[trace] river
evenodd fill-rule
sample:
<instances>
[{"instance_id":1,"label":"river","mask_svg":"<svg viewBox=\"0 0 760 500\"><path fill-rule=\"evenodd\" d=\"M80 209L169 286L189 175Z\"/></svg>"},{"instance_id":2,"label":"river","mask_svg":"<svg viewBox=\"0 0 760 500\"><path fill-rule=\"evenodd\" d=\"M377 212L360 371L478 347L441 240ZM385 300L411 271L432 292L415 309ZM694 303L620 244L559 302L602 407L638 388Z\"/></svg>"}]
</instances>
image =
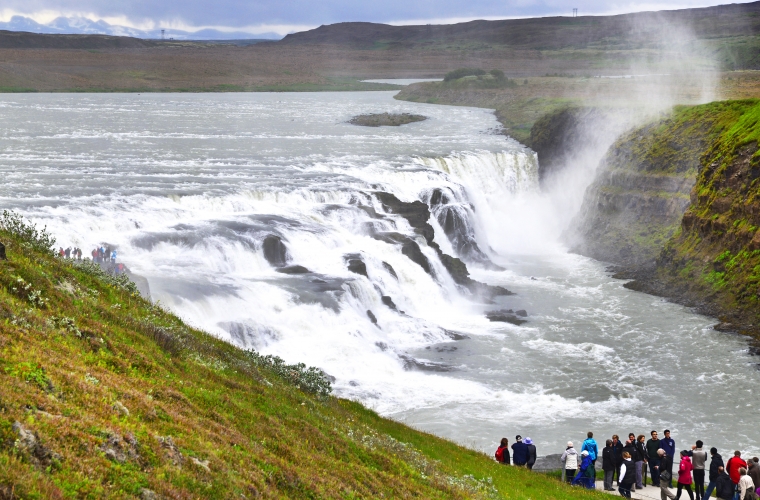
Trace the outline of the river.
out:
<instances>
[{"instance_id":1,"label":"river","mask_svg":"<svg viewBox=\"0 0 760 500\"><path fill-rule=\"evenodd\" d=\"M86 256L95 245L107 244L118 250L119 260L149 281L152 297L191 323L237 345L320 367L335 379L335 394L361 401L378 412L490 454L501 437L531 436L542 454L561 452L567 439L579 441L592 429L598 438L670 428L680 449L699 439L722 450L760 451L760 428L756 425L760 375L746 339L712 330L715 320L655 297L627 290L607 273L605 264L567 252L559 236L578 207L592 168L586 165L559 191L548 193L539 189L535 154L497 132L498 123L488 110L398 102L391 92L353 93L232 94L4 94L0 100L0 196L2 207L14 209L49 228L62 246L80 246ZM517 294L488 300L458 288L431 248L415 234L406 219L389 212L376 195L381 190L408 202L420 200L432 205L435 239L445 253L462 257L476 279L513 290ZM386 111L422 114L430 119L398 128L362 128L346 123L355 114ZM488 311L527 310L527 322L519 326L487 320ZM430 274L402 253L400 241L415 240L431 265ZM367 276L348 270L351 259L363 261ZM268 237L272 244L268 261L263 248ZM446 235L446 219L456 228Z\"/></svg>"}]
</instances>

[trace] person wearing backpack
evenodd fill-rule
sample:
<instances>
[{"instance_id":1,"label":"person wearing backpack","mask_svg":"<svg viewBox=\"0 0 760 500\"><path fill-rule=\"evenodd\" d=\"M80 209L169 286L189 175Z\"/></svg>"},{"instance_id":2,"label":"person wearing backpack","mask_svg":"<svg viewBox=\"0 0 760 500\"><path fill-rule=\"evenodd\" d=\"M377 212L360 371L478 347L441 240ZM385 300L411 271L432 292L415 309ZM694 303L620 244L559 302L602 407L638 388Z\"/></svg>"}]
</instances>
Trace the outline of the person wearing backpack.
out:
<instances>
[{"instance_id":1,"label":"person wearing backpack","mask_svg":"<svg viewBox=\"0 0 760 500\"><path fill-rule=\"evenodd\" d=\"M713 491L717 486L717 480L721 472L724 472L724 463L722 457L718 452L717 448L713 447L710 449L711 459L709 474L709 483L706 491L703 496L703 500L709 500Z\"/></svg>"},{"instance_id":2,"label":"person wearing backpack","mask_svg":"<svg viewBox=\"0 0 760 500\"><path fill-rule=\"evenodd\" d=\"M687 450L680 451L681 458L679 466L678 475L676 500L680 499L683 489L686 489L688 495L690 500L694 500L694 497L691 486L692 482L692 474L693 466Z\"/></svg>"},{"instance_id":3,"label":"person wearing backpack","mask_svg":"<svg viewBox=\"0 0 760 500\"><path fill-rule=\"evenodd\" d=\"M747 468L742 468L739 470L740 474L740 480L738 486L739 500L757 500L755 492L755 486L753 482L751 477L747 473Z\"/></svg>"},{"instance_id":4,"label":"person wearing backpack","mask_svg":"<svg viewBox=\"0 0 760 500\"><path fill-rule=\"evenodd\" d=\"M715 481L716 486L715 487L716 495L719 500L731 500L734 496L735 486L729 475L725 472L724 467L718 467L718 475Z\"/></svg>"},{"instance_id":5,"label":"person wearing backpack","mask_svg":"<svg viewBox=\"0 0 760 500\"><path fill-rule=\"evenodd\" d=\"M659 460L658 465L654 467L659 473L659 485L661 492L661 500L668 498L672 500L675 500L676 496L669 490L672 478L672 469L673 457L667 455L666 450L661 449L657 451Z\"/></svg>"},{"instance_id":6,"label":"person wearing backpack","mask_svg":"<svg viewBox=\"0 0 760 500\"><path fill-rule=\"evenodd\" d=\"M510 454L508 444L508 438L502 438L499 446L495 453L495 457L498 462L505 465L510 465Z\"/></svg>"},{"instance_id":7,"label":"person wearing backpack","mask_svg":"<svg viewBox=\"0 0 760 500\"><path fill-rule=\"evenodd\" d=\"M563 464L563 467L565 471L565 480L569 483L571 483L578 469L578 454L574 447L572 442L568 442L567 447L560 459Z\"/></svg>"}]
</instances>

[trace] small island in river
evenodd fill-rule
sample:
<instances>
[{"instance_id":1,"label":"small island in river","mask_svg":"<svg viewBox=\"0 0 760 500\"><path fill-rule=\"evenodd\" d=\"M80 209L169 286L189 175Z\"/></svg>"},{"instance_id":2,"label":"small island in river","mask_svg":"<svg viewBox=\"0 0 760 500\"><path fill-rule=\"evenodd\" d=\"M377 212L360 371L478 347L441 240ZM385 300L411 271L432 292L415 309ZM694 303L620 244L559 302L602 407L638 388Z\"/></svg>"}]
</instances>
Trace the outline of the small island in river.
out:
<instances>
[{"instance_id":1,"label":"small island in river","mask_svg":"<svg viewBox=\"0 0 760 500\"><path fill-rule=\"evenodd\" d=\"M411 123L425 121L427 117L420 115L405 113L379 113L375 114L366 114L353 117L349 122L350 123L355 125L371 127L390 126L399 126Z\"/></svg>"}]
</instances>

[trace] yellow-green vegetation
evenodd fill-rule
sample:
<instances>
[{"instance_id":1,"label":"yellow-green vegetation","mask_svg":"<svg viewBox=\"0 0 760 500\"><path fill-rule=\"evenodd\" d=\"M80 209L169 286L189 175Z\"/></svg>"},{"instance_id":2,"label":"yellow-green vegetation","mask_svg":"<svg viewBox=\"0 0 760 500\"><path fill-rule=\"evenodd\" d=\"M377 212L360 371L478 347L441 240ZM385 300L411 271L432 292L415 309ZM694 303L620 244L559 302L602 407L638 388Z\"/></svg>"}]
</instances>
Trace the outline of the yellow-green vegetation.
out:
<instances>
[{"instance_id":1,"label":"yellow-green vegetation","mask_svg":"<svg viewBox=\"0 0 760 500\"><path fill-rule=\"evenodd\" d=\"M0 239L7 248L8 261L0 261L0 499L103 498L467 498L560 499L601 498L600 494L572 489L548 477L495 463L490 457L383 418L357 403L328 396L329 385L320 371L247 352L190 327L170 313L140 297L131 281L105 274L96 266L56 258L49 250L54 240L13 214L5 213L0 221Z\"/></svg>"},{"instance_id":2,"label":"yellow-green vegetation","mask_svg":"<svg viewBox=\"0 0 760 500\"><path fill-rule=\"evenodd\" d=\"M658 263L658 278L677 287L680 293L693 301L702 296L708 303L708 310L720 316L722 320L750 333L757 333L760 328L760 199L760 154L757 149L760 138L760 100L747 100L711 104L678 110L677 119L709 128L711 141L700 155L701 169L691 196L691 205L684 215L679 233L668 243Z\"/></svg>"}]
</instances>

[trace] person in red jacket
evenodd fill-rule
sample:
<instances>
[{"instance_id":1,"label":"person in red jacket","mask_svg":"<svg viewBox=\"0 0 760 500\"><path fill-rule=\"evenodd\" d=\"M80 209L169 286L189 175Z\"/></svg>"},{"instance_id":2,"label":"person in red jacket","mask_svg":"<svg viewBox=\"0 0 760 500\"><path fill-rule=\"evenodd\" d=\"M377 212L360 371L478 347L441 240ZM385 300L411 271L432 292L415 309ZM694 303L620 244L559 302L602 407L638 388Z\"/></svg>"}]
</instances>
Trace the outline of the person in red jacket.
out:
<instances>
[{"instance_id":1,"label":"person in red jacket","mask_svg":"<svg viewBox=\"0 0 760 500\"><path fill-rule=\"evenodd\" d=\"M511 459L508 444L508 438L502 438L499 446L495 453L495 457L498 462L507 465L511 465Z\"/></svg>"},{"instance_id":2,"label":"person in red jacket","mask_svg":"<svg viewBox=\"0 0 760 500\"><path fill-rule=\"evenodd\" d=\"M681 458L678 474L677 489L676 500L679 500L683 489L685 488L690 500L694 500L694 496L692 490L692 474L693 466L687 451L685 450L680 452Z\"/></svg>"},{"instance_id":3,"label":"person in red jacket","mask_svg":"<svg viewBox=\"0 0 760 500\"><path fill-rule=\"evenodd\" d=\"M726 469L734 485L738 484L740 480L740 474L739 469L748 467L746 463L741 457L741 452L737 450L734 453L734 457L733 457L727 461Z\"/></svg>"}]
</instances>

